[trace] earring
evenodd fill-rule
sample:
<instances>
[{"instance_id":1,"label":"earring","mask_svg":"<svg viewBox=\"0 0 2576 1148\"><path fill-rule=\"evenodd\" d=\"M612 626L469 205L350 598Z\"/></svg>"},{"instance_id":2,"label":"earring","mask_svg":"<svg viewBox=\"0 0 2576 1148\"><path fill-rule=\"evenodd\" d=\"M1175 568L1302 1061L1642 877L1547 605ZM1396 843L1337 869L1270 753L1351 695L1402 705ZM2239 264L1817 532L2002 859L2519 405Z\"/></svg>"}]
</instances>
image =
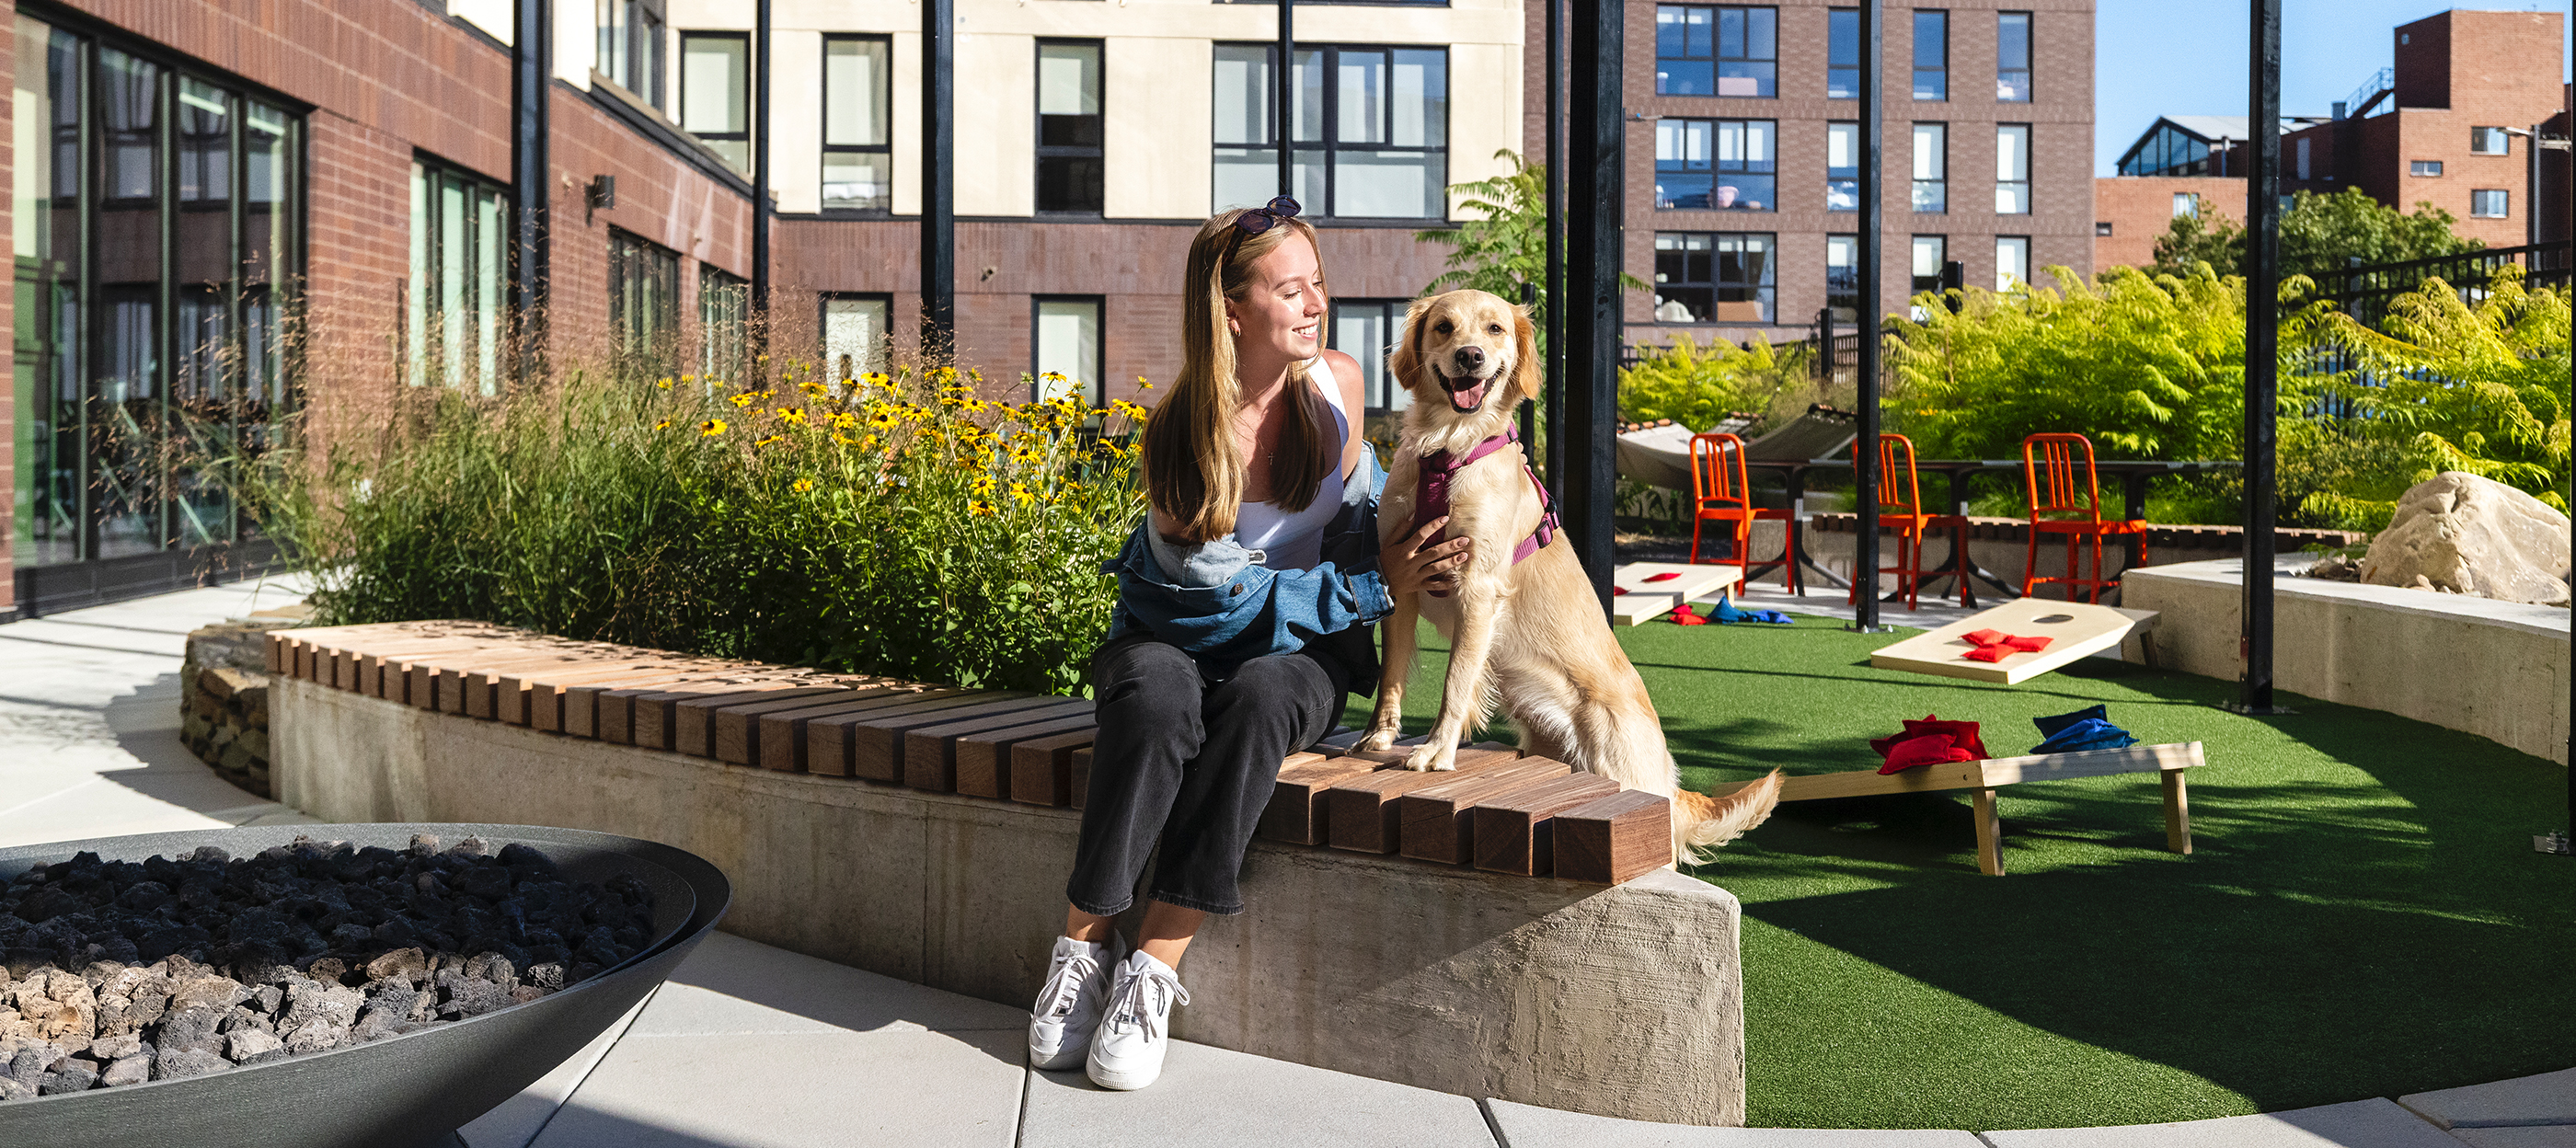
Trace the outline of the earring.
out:
<instances>
[{"instance_id":1,"label":"earring","mask_svg":"<svg viewBox=\"0 0 2576 1148\"><path fill-rule=\"evenodd\" d=\"M1230 333L1240 335L1240 330L1239 321L1229 319L1227 325Z\"/></svg>"}]
</instances>

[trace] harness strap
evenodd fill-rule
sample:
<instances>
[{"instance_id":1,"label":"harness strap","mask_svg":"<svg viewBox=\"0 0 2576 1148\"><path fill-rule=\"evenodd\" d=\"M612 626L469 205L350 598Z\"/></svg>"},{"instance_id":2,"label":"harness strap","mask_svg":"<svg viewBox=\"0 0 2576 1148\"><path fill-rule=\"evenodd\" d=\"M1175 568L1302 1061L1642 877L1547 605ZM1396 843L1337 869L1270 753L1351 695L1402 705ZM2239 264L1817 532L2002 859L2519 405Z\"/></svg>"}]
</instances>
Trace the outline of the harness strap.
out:
<instances>
[{"instance_id":1,"label":"harness strap","mask_svg":"<svg viewBox=\"0 0 2576 1148\"><path fill-rule=\"evenodd\" d=\"M1462 459L1444 451L1425 457L1419 467L1415 523L1417 531L1422 523L1448 514L1450 485L1459 469L1519 441L1516 428L1507 422L1503 433L1483 440ZM1548 492L1524 457L1523 470L1542 502L1542 519L1534 531L1516 545L1511 562L1516 565L1546 548L1562 529ZM1447 591L1431 590L1433 596L1446 597Z\"/></svg>"}]
</instances>

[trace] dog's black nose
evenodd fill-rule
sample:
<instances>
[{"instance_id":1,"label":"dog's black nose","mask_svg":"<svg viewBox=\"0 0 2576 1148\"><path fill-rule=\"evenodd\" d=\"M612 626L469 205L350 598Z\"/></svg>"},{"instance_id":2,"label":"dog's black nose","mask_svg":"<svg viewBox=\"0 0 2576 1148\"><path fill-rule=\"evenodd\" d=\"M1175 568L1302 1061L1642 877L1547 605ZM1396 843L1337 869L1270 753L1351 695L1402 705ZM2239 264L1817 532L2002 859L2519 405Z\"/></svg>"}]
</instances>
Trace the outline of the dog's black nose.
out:
<instances>
[{"instance_id":1,"label":"dog's black nose","mask_svg":"<svg viewBox=\"0 0 2576 1148\"><path fill-rule=\"evenodd\" d=\"M1460 369L1470 371L1476 370L1482 366L1486 357L1484 350L1480 346L1469 345L1458 348L1452 357Z\"/></svg>"}]
</instances>

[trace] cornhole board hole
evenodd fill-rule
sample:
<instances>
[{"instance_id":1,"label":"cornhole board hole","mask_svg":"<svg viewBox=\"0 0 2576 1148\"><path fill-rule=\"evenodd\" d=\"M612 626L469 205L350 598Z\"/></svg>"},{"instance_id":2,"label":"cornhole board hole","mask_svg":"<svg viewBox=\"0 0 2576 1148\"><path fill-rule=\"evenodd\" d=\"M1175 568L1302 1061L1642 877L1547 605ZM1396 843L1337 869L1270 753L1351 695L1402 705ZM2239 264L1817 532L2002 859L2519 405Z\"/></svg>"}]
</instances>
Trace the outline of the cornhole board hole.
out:
<instances>
[{"instance_id":1,"label":"cornhole board hole","mask_svg":"<svg viewBox=\"0 0 2576 1148\"><path fill-rule=\"evenodd\" d=\"M1613 595L1610 613L1617 624L1638 625L1667 613L1682 602L1710 597L1739 585L1743 577L1740 564L1698 564L1643 562L1618 565L1614 574L1614 585L1625 592ZM1665 574L1675 575L1658 581L1652 579Z\"/></svg>"},{"instance_id":2,"label":"cornhole board hole","mask_svg":"<svg viewBox=\"0 0 2576 1148\"><path fill-rule=\"evenodd\" d=\"M2132 632L2145 636L2154 627L2157 612L2023 597L1880 649L1871 654L1871 666L2012 685L2061 667L2089 654L2116 647ZM1992 630L2019 637L2041 636L2053 639L2045 651L2012 653L1996 663L1970 660L1963 656L1977 647L1964 636L1980 630Z\"/></svg>"}]
</instances>

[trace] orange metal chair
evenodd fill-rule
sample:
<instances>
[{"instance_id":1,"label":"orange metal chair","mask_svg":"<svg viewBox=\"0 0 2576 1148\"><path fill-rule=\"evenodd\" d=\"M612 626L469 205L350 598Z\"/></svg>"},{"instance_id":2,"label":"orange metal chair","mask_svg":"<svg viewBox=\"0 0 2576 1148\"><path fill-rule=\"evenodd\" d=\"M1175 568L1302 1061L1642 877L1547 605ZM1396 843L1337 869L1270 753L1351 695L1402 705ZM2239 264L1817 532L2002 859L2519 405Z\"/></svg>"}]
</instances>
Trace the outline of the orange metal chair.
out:
<instances>
[{"instance_id":1,"label":"orange metal chair","mask_svg":"<svg viewBox=\"0 0 2576 1148\"><path fill-rule=\"evenodd\" d=\"M1742 566L1745 582L1775 566L1783 569L1782 586L1802 596L1805 589L1796 562L1793 512L1787 509L1757 508L1752 505L1744 444L1739 436L1729 433L1702 433L1691 438L1690 451L1693 486L1694 526L1690 562L1698 564L1703 526L1712 521L1727 524L1734 560ZM1752 523L1765 520L1780 521L1789 526L1784 532L1784 550L1781 558L1756 562L1749 557Z\"/></svg>"},{"instance_id":2,"label":"orange metal chair","mask_svg":"<svg viewBox=\"0 0 2576 1148\"><path fill-rule=\"evenodd\" d=\"M2088 588L2088 601L2098 603L2104 590L2117 588L2118 578L2104 579L2101 573L2102 542L2105 537L2138 535L2140 565L2146 564L2145 520L2106 520L2102 518L2094 453L2088 437L2071 433L2044 433L2027 436L2024 445L2026 491L2031 509L2029 549L2022 595L2033 596L2041 583L2067 584L2067 600L2074 601L2078 588ZM2065 540L2065 574L2061 577L2039 577L2036 570L2037 551L2042 534L2062 536ZM2092 546L2092 577L2079 577L2076 547L2085 540ZM2083 517L2045 518L2049 514L2075 514ZM2079 465L2082 487L2078 488Z\"/></svg>"},{"instance_id":3,"label":"orange metal chair","mask_svg":"<svg viewBox=\"0 0 2576 1148\"><path fill-rule=\"evenodd\" d=\"M1909 610L1918 609L1919 587L1927 572L1922 569L1922 543L1930 530L1960 524L1959 516L1927 514L1923 512L1913 444L1902 434L1884 433L1880 436L1878 468L1879 523L1897 527L1896 565L1879 568L1879 574L1895 574ZM1855 438L1852 449L1856 468L1860 462L1861 444ZM1962 606L1967 605L1964 573L1960 575ZM1855 601L1860 579L1855 578L1851 600Z\"/></svg>"}]
</instances>

